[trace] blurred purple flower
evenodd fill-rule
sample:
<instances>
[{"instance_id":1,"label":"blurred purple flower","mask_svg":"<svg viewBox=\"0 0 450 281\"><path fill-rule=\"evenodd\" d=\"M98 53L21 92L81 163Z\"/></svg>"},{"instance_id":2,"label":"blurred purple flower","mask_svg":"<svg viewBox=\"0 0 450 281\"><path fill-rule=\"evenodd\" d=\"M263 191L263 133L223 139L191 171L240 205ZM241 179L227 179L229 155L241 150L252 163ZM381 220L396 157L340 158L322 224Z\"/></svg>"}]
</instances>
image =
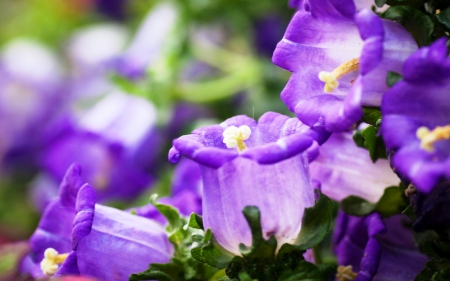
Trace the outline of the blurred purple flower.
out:
<instances>
[{"instance_id":1,"label":"blurred purple flower","mask_svg":"<svg viewBox=\"0 0 450 281\"><path fill-rule=\"evenodd\" d=\"M326 195L335 200L340 201L346 197L352 195L360 197L370 202L375 203L380 199L383 194L385 189L390 186L398 186L400 180L391 169L387 160L383 159L379 159L374 164L370 158L368 150L358 147L353 140L351 132L344 132L346 133L334 134L319 149L320 154L315 160L310 163L310 168L311 178L319 182L321 187L321 191Z\"/></svg>"},{"instance_id":2,"label":"blurred purple flower","mask_svg":"<svg viewBox=\"0 0 450 281\"><path fill-rule=\"evenodd\" d=\"M305 151L317 140L322 141L322 135L299 122L296 118L291 118L269 111L257 121L242 115L231 118L220 124L197 129L190 135L183 136L173 141L174 146L169 153L169 160L173 163L178 162L182 154L200 164L203 181L203 221L206 229L210 228L220 244L229 251L239 255L239 243L251 245L251 235L242 212L245 206L255 205L260 209L263 233L265 239L274 234L280 245L293 242L299 233L304 208L314 205L314 196L308 172L308 165ZM238 148L249 147L238 153L234 148L230 149L223 143L232 144L232 140L224 138L223 134L233 130L233 126L245 134L238 138Z\"/></svg>"},{"instance_id":3,"label":"blurred purple flower","mask_svg":"<svg viewBox=\"0 0 450 281\"><path fill-rule=\"evenodd\" d=\"M28 265L28 269L35 279L44 276L43 269L58 276L73 275L91 276L104 280L126 281L131 273L144 271L151 262L162 263L168 262L172 255L173 249L162 227L154 221L101 205L95 204L95 190L88 184L81 185L81 167L75 164L69 168L60 188L60 196L49 204L46 209L37 229L30 239L31 251L30 257L26 262L32 262L34 266ZM51 256L49 248L53 249L59 254L55 257ZM46 263L42 263L45 253Z\"/></svg>"},{"instance_id":4,"label":"blurred purple flower","mask_svg":"<svg viewBox=\"0 0 450 281\"><path fill-rule=\"evenodd\" d=\"M450 85L450 60L447 56L446 38L442 38L428 47L422 48L416 52L405 62L403 70L404 78L389 90L383 97L382 107L383 121L381 127L383 137L387 147L396 151L392 159L395 169L413 183L420 192L429 193L441 180L450 179Z\"/></svg>"},{"instance_id":5,"label":"blurred purple flower","mask_svg":"<svg viewBox=\"0 0 450 281\"><path fill-rule=\"evenodd\" d=\"M96 0L96 7L99 12L105 15L114 20L121 21L125 19L126 15L126 0Z\"/></svg>"},{"instance_id":6,"label":"blurred purple flower","mask_svg":"<svg viewBox=\"0 0 450 281\"><path fill-rule=\"evenodd\" d=\"M376 213L363 217L353 217L340 212L337 219L333 240L338 260L338 265L343 266L352 266L354 271L358 274L355 281L366 281L375 280L379 281L396 280L402 281L413 280L416 276L424 267L429 258L425 255L421 254L415 245L413 235L412 229L405 227L406 217L400 215L394 216L388 219L382 219L380 215Z\"/></svg>"},{"instance_id":7,"label":"blurred purple flower","mask_svg":"<svg viewBox=\"0 0 450 281\"><path fill-rule=\"evenodd\" d=\"M62 179L67 168L73 162L80 163L84 168L83 182L87 182L96 187L99 200L129 200L133 199L152 183L153 178L151 174L155 168L156 157L159 152L160 141L158 135L154 133L156 120L156 114L153 105L144 99L119 93L114 93L107 96L86 113L78 123L68 122L65 129L49 143L46 150L41 154L40 161L43 171L58 181ZM145 143L151 143L152 149L142 148Z\"/></svg>"},{"instance_id":8,"label":"blurred purple flower","mask_svg":"<svg viewBox=\"0 0 450 281\"><path fill-rule=\"evenodd\" d=\"M361 106L380 106L382 94L388 90L385 80L387 71L401 72L402 63L417 47L411 35L399 24L391 21L382 20L375 14L368 10L363 10L355 14L355 6L352 0L337 1L333 0L318 0L309 2L308 10L301 10L297 12L289 25L283 40L278 44L273 57L273 63L294 73L281 94L281 98L291 111L295 113L301 121L310 126L320 126L331 132L340 132L347 129L362 116Z\"/></svg>"},{"instance_id":9,"label":"blurred purple flower","mask_svg":"<svg viewBox=\"0 0 450 281\"><path fill-rule=\"evenodd\" d=\"M256 21L254 25L255 39L255 46L259 53L266 56L270 57L272 56L278 42L283 38L284 32L286 30L287 24L283 17L275 15L271 15L260 18Z\"/></svg>"}]
</instances>

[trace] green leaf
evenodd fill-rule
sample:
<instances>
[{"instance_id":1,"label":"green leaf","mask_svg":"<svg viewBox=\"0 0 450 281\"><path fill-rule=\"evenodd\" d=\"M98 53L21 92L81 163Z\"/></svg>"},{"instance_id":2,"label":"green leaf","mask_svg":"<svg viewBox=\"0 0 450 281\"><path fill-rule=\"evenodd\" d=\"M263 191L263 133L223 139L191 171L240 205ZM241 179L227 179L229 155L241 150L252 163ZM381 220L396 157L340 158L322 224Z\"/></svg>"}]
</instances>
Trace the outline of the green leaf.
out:
<instances>
[{"instance_id":1,"label":"green leaf","mask_svg":"<svg viewBox=\"0 0 450 281\"><path fill-rule=\"evenodd\" d=\"M391 7L382 14L381 17L399 22L406 29L410 32L419 46L423 46L427 45L430 41L430 37L434 29L434 25L430 17L418 10L411 6L399 6Z\"/></svg>"},{"instance_id":2,"label":"green leaf","mask_svg":"<svg viewBox=\"0 0 450 281\"><path fill-rule=\"evenodd\" d=\"M188 226L192 228L204 230L203 222L202 217L194 213L191 213L188 224Z\"/></svg>"},{"instance_id":3,"label":"green leaf","mask_svg":"<svg viewBox=\"0 0 450 281\"><path fill-rule=\"evenodd\" d=\"M365 148L364 141L365 143L365 140L361 133L363 131L359 130L355 130L353 134L353 139L354 141L358 147Z\"/></svg>"},{"instance_id":4,"label":"green leaf","mask_svg":"<svg viewBox=\"0 0 450 281\"><path fill-rule=\"evenodd\" d=\"M447 268L443 270L435 273L432 278L432 281L446 281L450 280L450 268Z\"/></svg>"},{"instance_id":5,"label":"green leaf","mask_svg":"<svg viewBox=\"0 0 450 281\"><path fill-rule=\"evenodd\" d=\"M183 219L179 212L175 207L157 202L156 200L158 196L157 194L154 194L150 196L149 202L156 207L159 212L166 218L169 224L168 225L168 230L171 231L175 231L182 228L183 224Z\"/></svg>"},{"instance_id":6,"label":"green leaf","mask_svg":"<svg viewBox=\"0 0 450 281\"><path fill-rule=\"evenodd\" d=\"M435 279L434 275L436 275L436 278L440 278L439 274L437 275L435 274L441 271L445 271L449 269L450 267L450 261L442 259L442 260L431 259L425 264L425 268L418 274L414 280L415 281L430 281L434 280L436 281L445 280L449 280L449 279ZM443 273L445 274L449 273L448 272L448 271Z\"/></svg>"},{"instance_id":7,"label":"green leaf","mask_svg":"<svg viewBox=\"0 0 450 281\"><path fill-rule=\"evenodd\" d=\"M310 208L306 208L303 216L302 223L302 227L301 231L294 244L301 250L306 250L313 247L322 241L329 231L330 231L333 218L333 203L326 195L319 193L319 199L314 206Z\"/></svg>"},{"instance_id":8,"label":"green leaf","mask_svg":"<svg viewBox=\"0 0 450 281\"><path fill-rule=\"evenodd\" d=\"M260 221L260 212L258 208L254 206L246 206L243 211L243 213L251 230L252 236L252 243L251 247L248 247L243 244L239 244L240 251L243 257L247 259L255 258L264 259L274 259L277 246L277 241L273 235L267 240L263 238L261 222Z\"/></svg>"},{"instance_id":9,"label":"green leaf","mask_svg":"<svg viewBox=\"0 0 450 281\"><path fill-rule=\"evenodd\" d=\"M365 107L363 109L363 121L373 126L376 126L379 121L382 117L381 112L379 108Z\"/></svg>"},{"instance_id":10,"label":"green leaf","mask_svg":"<svg viewBox=\"0 0 450 281\"><path fill-rule=\"evenodd\" d=\"M371 203L367 201L366 200L356 196L348 196L341 201L340 206L343 211L347 214L355 216L364 216L374 211L376 207L376 204Z\"/></svg>"},{"instance_id":11,"label":"green leaf","mask_svg":"<svg viewBox=\"0 0 450 281\"><path fill-rule=\"evenodd\" d=\"M388 71L386 79L386 84L390 87L394 86L396 83L403 79L403 77L399 74L395 72L389 71Z\"/></svg>"},{"instance_id":12,"label":"green leaf","mask_svg":"<svg viewBox=\"0 0 450 281\"><path fill-rule=\"evenodd\" d=\"M245 272L241 272L240 274L239 272L239 280L242 281L258 281L253 279Z\"/></svg>"},{"instance_id":13,"label":"green leaf","mask_svg":"<svg viewBox=\"0 0 450 281\"><path fill-rule=\"evenodd\" d=\"M448 7L440 12L440 13L436 15L437 20L448 29L450 29L450 7Z\"/></svg>"},{"instance_id":14,"label":"green leaf","mask_svg":"<svg viewBox=\"0 0 450 281\"><path fill-rule=\"evenodd\" d=\"M376 206L375 211L379 212L383 217L389 217L396 214L402 213L403 210L408 206L408 202L406 197L403 191L399 187L393 186L385 189L383 196L380 199Z\"/></svg>"},{"instance_id":15,"label":"green leaf","mask_svg":"<svg viewBox=\"0 0 450 281\"><path fill-rule=\"evenodd\" d=\"M311 263L302 260L294 270L287 270L283 272L277 280L278 281L325 281L328 274L328 269L323 272L315 265Z\"/></svg>"},{"instance_id":16,"label":"green leaf","mask_svg":"<svg viewBox=\"0 0 450 281\"><path fill-rule=\"evenodd\" d=\"M170 263L164 264L158 264L154 263L150 265L149 269L140 273L130 275L129 281L148 280L171 281L179 280L183 280L184 271L183 264L177 259L171 259Z\"/></svg>"},{"instance_id":17,"label":"green leaf","mask_svg":"<svg viewBox=\"0 0 450 281\"><path fill-rule=\"evenodd\" d=\"M386 149L383 141L381 137L377 136L378 132L378 128L373 126L368 126L368 127L363 130L362 130L361 134L364 139L364 145L369 151L370 156L371 160L375 163L377 159L381 158L382 159L386 159Z\"/></svg>"},{"instance_id":18,"label":"green leaf","mask_svg":"<svg viewBox=\"0 0 450 281\"><path fill-rule=\"evenodd\" d=\"M215 239L213 234L209 228L205 233L205 235L202 241L192 248L191 253L192 257L201 263L205 263L219 269L226 268L231 261L235 255L226 250L219 245Z\"/></svg>"}]
</instances>

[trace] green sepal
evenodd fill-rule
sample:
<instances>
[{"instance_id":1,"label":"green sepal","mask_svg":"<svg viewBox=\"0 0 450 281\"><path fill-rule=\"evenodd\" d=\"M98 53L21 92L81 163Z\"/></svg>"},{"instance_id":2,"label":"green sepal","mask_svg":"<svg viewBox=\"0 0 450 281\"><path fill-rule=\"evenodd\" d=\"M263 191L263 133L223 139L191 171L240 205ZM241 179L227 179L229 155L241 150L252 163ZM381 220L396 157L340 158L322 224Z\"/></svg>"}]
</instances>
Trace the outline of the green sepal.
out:
<instances>
[{"instance_id":1,"label":"green sepal","mask_svg":"<svg viewBox=\"0 0 450 281\"><path fill-rule=\"evenodd\" d=\"M437 20L448 29L450 29L450 7L448 7L440 12L440 13L436 15Z\"/></svg>"},{"instance_id":2,"label":"green sepal","mask_svg":"<svg viewBox=\"0 0 450 281\"><path fill-rule=\"evenodd\" d=\"M392 71L388 71L386 78L386 85L387 83L388 87L392 87L393 86L401 80L403 79L402 75L401 75L398 73Z\"/></svg>"},{"instance_id":3,"label":"green sepal","mask_svg":"<svg viewBox=\"0 0 450 281\"><path fill-rule=\"evenodd\" d=\"M209 228L205 233L205 234L202 240L196 245L191 249L191 254L194 259L201 263L205 263L216 268L222 269L227 267L227 266L235 256L235 255L231 253L219 245L215 239L213 234ZM198 234L195 240L199 240Z\"/></svg>"},{"instance_id":4,"label":"green sepal","mask_svg":"<svg viewBox=\"0 0 450 281\"><path fill-rule=\"evenodd\" d=\"M262 228L260 220L261 216L258 208L254 206L247 206L243 209L243 213L251 230L252 238L252 244L250 248L241 243L239 246L240 251L242 255L245 259L259 258L260 259L274 259L277 246L277 239L272 235L267 241L263 237Z\"/></svg>"},{"instance_id":5,"label":"green sepal","mask_svg":"<svg viewBox=\"0 0 450 281\"><path fill-rule=\"evenodd\" d=\"M381 13L381 17L395 21L400 23L404 28L410 32L419 46L423 46L427 45L430 41L430 37L434 29L434 25L432 21L429 16L423 13L417 9L411 6L404 5L400 6L391 7L382 14Z\"/></svg>"},{"instance_id":6,"label":"green sepal","mask_svg":"<svg viewBox=\"0 0 450 281\"><path fill-rule=\"evenodd\" d=\"M386 159L386 148L383 141L381 136L378 136L378 134L379 128L372 126L368 126L368 127L363 130L362 130L361 134L364 139L364 145L369 151L370 156L371 160L375 163L377 159Z\"/></svg>"},{"instance_id":7,"label":"green sepal","mask_svg":"<svg viewBox=\"0 0 450 281\"><path fill-rule=\"evenodd\" d=\"M299 235L294 243L295 247L296 245L299 250L306 250L313 247L322 241L331 229L333 218L334 209L334 205L330 199L319 191L319 199L312 208L306 208L303 216L302 223L302 227Z\"/></svg>"},{"instance_id":8,"label":"green sepal","mask_svg":"<svg viewBox=\"0 0 450 281\"><path fill-rule=\"evenodd\" d=\"M439 260L435 259L431 259L425 264L425 268L418 274L414 280L415 281L440 281L449 280L449 278L445 279L442 279L442 276L446 275L449 273L450 265L450 261L443 259Z\"/></svg>"},{"instance_id":9,"label":"green sepal","mask_svg":"<svg viewBox=\"0 0 450 281\"><path fill-rule=\"evenodd\" d=\"M287 270L283 272L277 280L278 281L323 281L328 280L328 278L334 267L334 274L335 272L335 267L331 266L327 266L319 267L313 264L306 261L301 261L294 270Z\"/></svg>"},{"instance_id":10,"label":"green sepal","mask_svg":"<svg viewBox=\"0 0 450 281\"><path fill-rule=\"evenodd\" d=\"M368 107L364 107L363 110L363 121L373 126L377 126L378 122L379 123L382 118L381 111L379 108Z\"/></svg>"},{"instance_id":11,"label":"green sepal","mask_svg":"<svg viewBox=\"0 0 450 281\"><path fill-rule=\"evenodd\" d=\"M393 215L401 213L409 205L402 189L396 186L392 186L387 188L386 188L383 195L377 203L372 203L362 198L355 196L348 196L342 200L340 206L342 210L346 213L350 215L357 216L364 216L369 214L373 212L378 212L384 217L389 217Z\"/></svg>"},{"instance_id":12,"label":"green sepal","mask_svg":"<svg viewBox=\"0 0 450 281\"><path fill-rule=\"evenodd\" d=\"M188 224L188 227L204 230L203 221L201 216L194 213L191 213Z\"/></svg>"}]
</instances>

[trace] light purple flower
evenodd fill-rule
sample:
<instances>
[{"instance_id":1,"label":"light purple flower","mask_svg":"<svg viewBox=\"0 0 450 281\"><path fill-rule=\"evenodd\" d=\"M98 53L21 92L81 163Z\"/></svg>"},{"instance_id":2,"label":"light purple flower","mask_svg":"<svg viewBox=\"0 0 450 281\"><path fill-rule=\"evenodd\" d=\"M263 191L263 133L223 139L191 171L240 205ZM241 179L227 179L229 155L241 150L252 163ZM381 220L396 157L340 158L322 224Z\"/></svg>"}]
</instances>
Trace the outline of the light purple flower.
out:
<instances>
[{"instance_id":1,"label":"light purple flower","mask_svg":"<svg viewBox=\"0 0 450 281\"><path fill-rule=\"evenodd\" d=\"M411 35L397 23L381 19L369 10L363 10L355 14L355 6L352 0L337 1L333 0L309 1L308 6L296 13L290 24L282 41L278 44L273 57L273 63L294 73L281 94L281 98L291 111L296 113L297 117L307 125L324 127L327 131L338 132L346 130L363 115L361 106L380 106L382 93L388 90L386 83L386 77L387 71L401 72L402 63L417 47ZM322 81L328 81L327 85Z\"/></svg>"},{"instance_id":2,"label":"light purple flower","mask_svg":"<svg viewBox=\"0 0 450 281\"><path fill-rule=\"evenodd\" d=\"M393 157L393 166L408 179L422 192L429 193L441 180L450 179L450 66L450 60L447 55L446 39L442 38L434 43L429 47L422 48L416 52L405 62L403 72L404 79L397 83L384 95L382 105L383 121L381 127L383 137L387 147L396 151Z\"/></svg>"},{"instance_id":3,"label":"light purple flower","mask_svg":"<svg viewBox=\"0 0 450 281\"><path fill-rule=\"evenodd\" d=\"M47 249L52 248L59 254L68 254L54 270L55 276L72 275L92 276L104 280L127 281L129 275L147 269L150 263L167 263L173 254L173 249L161 225L151 220L105 206L95 204L95 191L89 184L81 186L79 165L72 165L68 171L61 186L59 198L51 202L47 207L37 229L30 239L30 243L32 250L30 256L35 266L30 272L35 278L43 276L42 268L49 269L49 254ZM41 263L44 259L45 251L47 266Z\"/></svg>"},{"instance_id":4,"label":"light purple flower","mask_svg":"<svg viewBox=\"0 0 450 281\"><path fill-rule=\"evenodd\" d=\"M405 226L408 222L406 217L400 215L394 216L388 219L382 219L380 215L376 213L363 217L352 217L341 212L338 216L334 234L333 241L338 259L338 266L352 266L354 272L359 273L354 281L382 281L395 280L402 281L413 280L416 276L424 267L425 263L429 258L425 255L420 253L414 243L414 241L412 229Z\"/></svg>"},{"instance_id":5,"label":"light purple flower","mask_svg":"<svg viewBox=\"0 0 450 281\"><path fill-rule=\"evenodd\" d=\"M360 197L370 202L375 203L380 199L383 194L385 189L390 186L396 186L401 182L390 167L388 161L384 159L379 159L374 164L370 158L368 150L358 147L353 140L351 132L344 132L346 133L334 134L319 149L320 154L315 160L310 163L310 171L312 179L320 182L321 190L324 194L335 200L340 201L346 197L352 195Z\"/></svg>"},{"instance_id":6,"label":"light purple flower","mask_svg":"<svg viewBox=\"0 0 450 281\"><path fill-rule=\"evenodd\" d=\"M265 239L274 234L280 246L285 243L293 243L300 231L304 208L314 205L314 196L308 172L308 162L305 151L317 140L322 144L324 135L311 129L301 123L295 118L290 118L277 113L269 112L260 117L259 122L242 115L231 118L220 124L197 129L190 135L183 136L173 141L174 146L169 153L169 160L173 163L178 162L182 154L200 164L203 181L203 222L206 229L210 228L218 241L224 248L239 256L239 243L251 245L251 234L242 212L245 206L255 205L260 209L263 234ZM238 144L239 150L243 146L248 147L239 153L233 148L227 148L224 141L230 146L232 137L228 132L234 127L247 126L247 129L238 129L245 133L240 140L245 139L244 144ZM223 134L227 130L225 141Z\"/></svg>"}]
</instances>

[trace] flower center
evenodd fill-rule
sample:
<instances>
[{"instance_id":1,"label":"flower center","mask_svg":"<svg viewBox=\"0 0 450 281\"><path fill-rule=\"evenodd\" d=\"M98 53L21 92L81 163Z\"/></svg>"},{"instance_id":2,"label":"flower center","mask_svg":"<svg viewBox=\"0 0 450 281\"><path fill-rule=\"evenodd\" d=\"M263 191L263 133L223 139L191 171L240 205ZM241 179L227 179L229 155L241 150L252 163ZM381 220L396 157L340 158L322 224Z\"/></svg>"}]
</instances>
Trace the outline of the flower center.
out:
<instances>
[{"instance_id":1,"label":"flower center","mask_svg":"<svg viewBox=\"0 0 450 281\"><path fill-rule=\"evenodd\" d=\"M352 266L350 265L348 266L339 266L337 270L336 279L339 281L353 281L357 277L357 273L353 272Z\"/></svg>"},{"instance_id":2,"label":"flower center","mask_svg":"<svg viewBox=\"0 0 450 281\"><path fill-rule=\"evenodd\" d=\"M423 149L429 152L434 152L435 150L434 146L433 146L435 142L442 140L446 140L450 139L450 125L446 125L448 126L438 126L434 129L430 131L427 127L423 126L417 129L416 134L416 136L421 140L420 147Z\"/></svg>"},{"instance_id":3,"label":"flower center","mask_svg":"<svg viewBox=\"0 0 450 281\"><path fill-rule=\"evenodd\" d=\"M59 265L63 263L66 259L68 255L69 254L58 254L58 253L55 249L51 248L47 248L44 253L44 259L40 262L40 267L44 274L50 276L55 274L59 267Z\"/></svg>"},{"instance_id":4,"label":"flower center","mask_svg":"<svg viewBox=\"0 0 450 281\"><path fill-rule=\"evenodd\" d=\"M232 148L237 147L238 152L241 152L247 148L246 143L245 145L244 140L248 139L251 133L251 129L248 126L244 125L237 128L236 126L232 126L226 129L223 133L223 143L225 143L228 148Z\"/></svg>"},{"instance_id":5,"label":"flower center","mask_svg":"<svg viewBox=\"0 0 450 281\"><path fill-rule=\"evenodd\" d=\"M339 84L338 79L347 74L357 70L359 69L359 58L355 58L340 65L335 69L331 72L321 71L318 76L321 81L325 82L324 91L326 93L330 93L339 86Z\"/></svg>"}]
</instances>

